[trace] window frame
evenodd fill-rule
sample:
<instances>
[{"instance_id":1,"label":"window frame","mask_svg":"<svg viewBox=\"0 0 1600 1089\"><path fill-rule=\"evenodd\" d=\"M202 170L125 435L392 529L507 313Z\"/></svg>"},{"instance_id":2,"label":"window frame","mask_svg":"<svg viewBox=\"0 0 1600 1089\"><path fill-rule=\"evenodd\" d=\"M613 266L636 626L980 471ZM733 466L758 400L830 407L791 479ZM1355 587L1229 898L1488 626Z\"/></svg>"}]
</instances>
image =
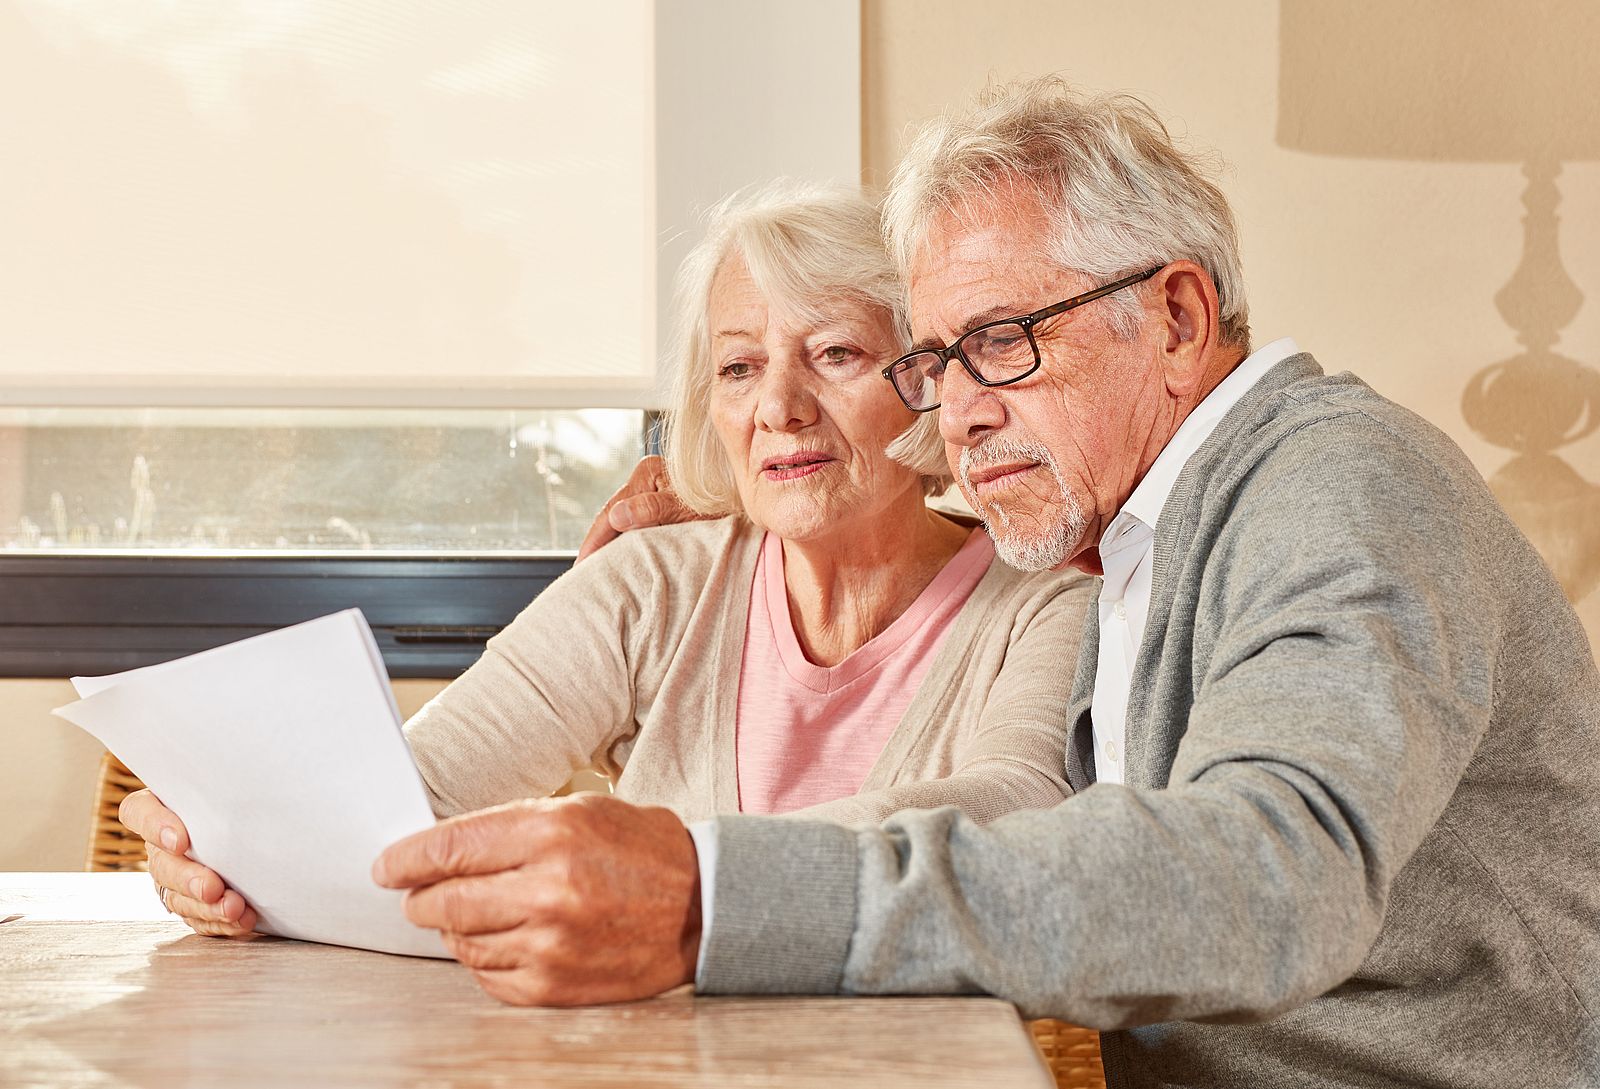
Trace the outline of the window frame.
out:
<instances>
[{"instance_id":1,"label":"window frame","mask_svg":"<svg viewBox=\"0 0 1600 1089\"><path fill-rule=\"evenodd\" d=\"M50 678L114 673L162 662L348 608L359 607L368 620L391 678L453 679L480 657L485 643L574 562L569 554L532 556L391 556L220 557L67 555L0 558L0 678Z\"/></svg>"}]
</instances>

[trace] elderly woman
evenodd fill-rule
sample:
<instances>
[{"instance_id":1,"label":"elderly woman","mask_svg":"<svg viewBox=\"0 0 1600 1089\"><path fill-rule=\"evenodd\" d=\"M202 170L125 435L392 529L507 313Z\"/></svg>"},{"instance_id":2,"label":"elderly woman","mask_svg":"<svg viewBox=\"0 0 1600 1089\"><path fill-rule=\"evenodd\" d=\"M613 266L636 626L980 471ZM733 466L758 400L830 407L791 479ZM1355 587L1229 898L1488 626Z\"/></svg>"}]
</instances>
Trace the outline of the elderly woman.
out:
<instances>
[{"instance_id":1,"label":"elderly woman","mask_svg":"<svg viewBox=\"0 0 1600 1089\"><path fill-rule=\"evenodd\" d=\"M999 563L983 531L925 505L950 482L936 425L907 411L879 371L907 348L903 292L882 247L876 210L856 196L777 189L724 205L680 274L676 391L666 446L674 487L689 506L720 519L632 532L559 578L488 644L484 657L407 723L406 736L439 816L551 793L581 767L600 767L626 801L667 806L688 821L721 812L792 813L865 824L905 808L955 805L980 822L1022 807L1049 807L1064 798L1065 708L1092 583L1076 573L1022 575ZM254 913L217 875L183 856L186 840L177 817L144 792L125 804L124 819L150 843L150 869L169 906L202 932L236 934L252 929Z\"/></svg>"}]
</instances>

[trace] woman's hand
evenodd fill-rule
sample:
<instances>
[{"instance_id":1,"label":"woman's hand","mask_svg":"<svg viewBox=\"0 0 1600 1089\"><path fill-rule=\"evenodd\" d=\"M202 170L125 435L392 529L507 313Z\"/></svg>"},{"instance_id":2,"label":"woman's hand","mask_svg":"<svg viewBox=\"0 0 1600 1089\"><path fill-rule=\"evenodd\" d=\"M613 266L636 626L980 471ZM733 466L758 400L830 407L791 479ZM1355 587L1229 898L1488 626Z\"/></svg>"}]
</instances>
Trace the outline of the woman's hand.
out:
<instances>
[{"instance_id":1,"label":"woman's hand","mask_svg":"<svg viewBox=\"0 0 1600 1089\"><path fill-rule=\"evenodd\" d=\"M624 484L605 504L595 518L580 547L577 558L581 561L627 530L699 520L703 517L684 505L672 489L662 457L651 455L640 460Z\"/></svg>"},{"instance_id":2,"label":"woman's hand","mask_svg":"<svg viewBox=\"0 0 1600 1089\"><path fill-rule=\"evenodd\" d=\"M175 813L163 805L147 788L127 795L119 807L119 820L146 842L149 868L164 906L201 935L243 937L254 931L257 915L238 892L227 887L218 873L186 857L190 846L186 828Z\"/></svg>"}]
</instances>

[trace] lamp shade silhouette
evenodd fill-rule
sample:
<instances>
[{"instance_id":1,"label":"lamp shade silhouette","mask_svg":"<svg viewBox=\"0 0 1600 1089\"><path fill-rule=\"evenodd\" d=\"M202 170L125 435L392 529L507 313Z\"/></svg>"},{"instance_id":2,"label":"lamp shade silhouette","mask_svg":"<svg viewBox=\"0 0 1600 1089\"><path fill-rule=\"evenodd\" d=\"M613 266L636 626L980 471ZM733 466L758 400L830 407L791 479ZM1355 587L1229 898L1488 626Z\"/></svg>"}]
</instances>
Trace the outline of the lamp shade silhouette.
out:
<instances>
[{"instance_id":1,"label":"lamp shade silhouette","mask_svg":"<svg viewBox=\"0 0 1600 1089\"><path fill-rule=\"evenodd\" d=\"M1600 492L1553 452L1600 428L1600 372L1556 351L1561 329L1578 314L1584 298L1559 259L1558 179L1563 163L1600 159L1600 3L1530 4L1505 0L1283 0L1281 5L1278 143L1286 148L1341 157L1520 164L1526 180L1523 256L1494 301L1524 350L1475 373L1462 396L1462 416L1480 436L1516 455L1489 480L1498 497L1554 569L1574 602L1600 585Z\"/></svg>"}]
</instances>

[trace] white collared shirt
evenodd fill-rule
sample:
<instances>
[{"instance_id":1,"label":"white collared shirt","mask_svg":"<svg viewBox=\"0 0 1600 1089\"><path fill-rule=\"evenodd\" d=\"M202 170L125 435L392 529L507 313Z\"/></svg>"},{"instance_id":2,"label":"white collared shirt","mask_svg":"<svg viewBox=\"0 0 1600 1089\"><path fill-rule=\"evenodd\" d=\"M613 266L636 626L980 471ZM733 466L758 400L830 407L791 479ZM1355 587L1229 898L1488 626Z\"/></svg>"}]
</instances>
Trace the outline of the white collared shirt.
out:
<instances>
[{"instance_id":1,"label":"white collared shirt","mask_svg":"<svg viewBox=\"0 0 1600 1089\"><path fill-rule=\"evenodd\" d=\"M1103 533L1098 546L1105 577L1098 601L1099 647L1091 714L1097 781L1120 783L1124 781L1126 717L1136 655L1145 632L1152 589L1152 551L1156 525L1180 472L1203 444L1225 415L1269 369L1300 350L1291 338L1273 341L1247 357L1189 414Z\"/></svg>"}]
</instances>

